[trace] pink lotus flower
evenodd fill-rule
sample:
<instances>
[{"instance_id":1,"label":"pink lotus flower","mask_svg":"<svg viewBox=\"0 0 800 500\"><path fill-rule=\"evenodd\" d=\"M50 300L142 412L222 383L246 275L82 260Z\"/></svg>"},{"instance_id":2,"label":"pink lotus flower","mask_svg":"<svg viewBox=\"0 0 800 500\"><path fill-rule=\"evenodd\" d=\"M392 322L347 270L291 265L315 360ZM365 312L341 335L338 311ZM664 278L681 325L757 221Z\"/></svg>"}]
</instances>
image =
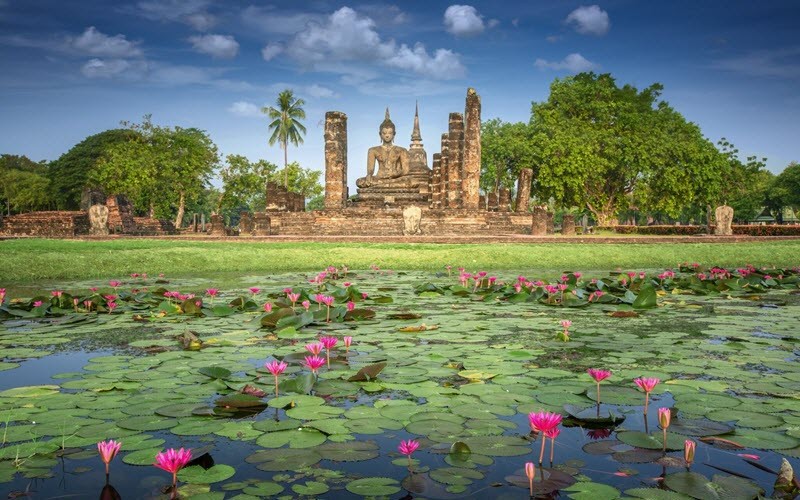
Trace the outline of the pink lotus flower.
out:
<instances>
[{"instance_id":1,"label":"pink lotus flower","mask_svg":"<svg viewBox=\"0 0 800 500\"><path fill-rule=\"evenodd\" d=\"M322 303L326 304L327 309L326 314L326 322L330 322L330 308L334 301L334 297L325 295L324 294L321 298Z\"/></svg>"},{"instance_id":2,"label":"pink lotus flower","mask_svg":"<svg viewBox=\"0 0 800 500\"><path fill-rule=\"evenodd\" d=\"M410 469L412 465L412 454L419 448L420 444L417 440L402 440L398 446L398 451L402 454L407 456L409 464Z\"/></svg>"},{"instance_id":3,"label":"pink lotus flower","mask_svg":"<svg viewBox=\"0 0 800 500\"><path fill-rule=\"evenodd\" d=\"M529 495L532 499L534 497L533 488L533 484L535 477L535 466L533 462L525 462L525 473L529 481Z\"/></svg>"},{"instance_id":4,"label":"pink lotus flower","mask_svg":"<svg viewBox=\"0 0 800 500\"><path fill-rule=\"evenodd\" d=\"M351 346L352 342L352 336L344 336L343 338L343 342L346 348L346 352L349 352L349 347Z\"/></svg>"},{"instance_id":5,"label":"pink lotus flower","mask_svg":"<svg viewBox=\"0 0 800 500\"><path fill-rule=\"evenodd\" d=\"M275 383L275 392L276 398L278 395L278 381L279 377L285 370L289 366L284 361L278 362L276 359L265 364L265 368L267 368L274 377Z\"/></svg>"},{"instance_id":6,"label":"pink lotus flower","mask_svg":"<svg viewBox=\"0 0 800 500\"><path fill-rule=\"evenodd\" d=\"M299 299L301 294L297 293L293 293L289 292L291 293L287 293L287 298L291 301L293 309L295 307L296 303Z\"/></svg>"},{"instance_id":7,"label":"pink lotus flower","mask_svg":"<svg viewBox=\"0 0 800 500\"><path fill-rule=\"evenodd\" d=\"M667 430L670 424L671 416L671 412L669 408L658 408L658 415L659 423L662 429L663 433L663 451L666 452L667 440Z\"/></svg>"},{"instance_id":8,"label":"pink lotus flower","mask_svg":"<svg viewBox=\"0 0 800 500\"><path fill-rule=\"evenodd\" d=\"M696 447L696 443L694 441L686 439L684 443L684 459L687 464L687 468L690 467L694 460Z\"/></svg>"},{"instance_id":9,"label":"pink lotus flower","mask_svg":"<svg viewBox=\"0 0 800 500\"><path fill-rule=\"evenodd\" d=\"M77 314L78 311L78 306L79 302L80 302L78 298L73 298L73 302L74 310Z\"/></svg>"},{"instance_id":10,"label":"pink lotus flower","mask_svg":"<svg viewBox=\"0 0 800 500\"><path fill-rule=\"evenodd\" d=\"M320 341L324 346L326 350L326 357L327 367L330 368L330 350L337 344L338 340L336 337L330 336L325 337L320 337Z\"/></svg>"},{"instance_id":11,"label":"pink lotus flower","mask_svg":"<svg viewBox=\"0 0 800 500\"><path fill-rule=\"evenodd\" d=\"M591 368L587 370L588 374L595 380L597 388L597 400L598 409L601 401L600 396L600 382L608 378L612 375L612 372L608 370L604 370L600 369Z\"/></svg>"},{"instance_id":12,"label":"pink lotus flower","mask_svg":"<svg viewBox=\"0 0 800 500\"><path fill-rule=\"evenodd\" d=\"M33 307L39 307L41 306L43 302L41 301L34 301L33 303Z\"/></svg>"},{"instance_id":13,"label":"pink lotus flower","mask_svg":"<svg viewBox=\"0 0 800 500\"><path fill-rule=\"evenodd\" d=\"M347 288L351 286L352 283L350 282L343 282L343 287Z\"/></svg>"},{"instance_id":14,"label":"pink lotus flower","mask_svg":"<svg viewBox=\"0 0 800 500\"><path fill-rule=\"evenodd\" d=\"M542 433L542 444L540 454L539 463L543 463L544 450L546 441L544 437L548 431L551 431L557 427L562 421L562 415L558 413L544 412L531 412L528 416L531 429L538 432Z\"/></svg>"},{"instance_id":15,"label":"pink lotus flower","mask_svg":"<svg viewBox=\"0 0 800 500\"><path fill-rule=\"evenodd\" d=\"M320 342L314 342L316 343L312 343L305 345L305 349L309 351L312 355L317 356L319 355L324 347L324 346L325 345Z\"/></svg>"},{"instance_id":16,"label":"pink lotus flower","mask_svg":"<svg viewBox=\"0 0 800 500\"><path fill-rule=\"evenodd\" d=\"M139 277L139 273L132 273L131 272L130 277L135 279Z\"/></svg>"},{"instance_id":17,"label":"pink lotus flower","mask_svg":"<svg viewBox=\"0 0 800 500\"><path fill-rule=\"evenodd\" d=\"M570 339L569 334L569 329L572 324L572 320L561 320L560 324L563 328L563 331L559 333L559 338L566 342ZM562 296L562 300L563 302L563 298Z\"/></svg>"},{"instance_id":18,"label":"pink lotus flower","mask_svg":"<svg viewBox=\"0 0 800 500\"><path fill-rule=\"evenodd\" d=\"M301 304L307 312L309 310L310 306L310 301L306 300L304 300Z\"/></svg>"},{"instance_id":19,"label":"pink lotus flower","mask_svg":"<svg viewBox=\"0 0 800 500\"><path fill-rule=\"evenodd\" d=\"M96 287L92 287L91 286L90 291L93 293L97 292L98 288Z\"/></svg>"},{"instance_id":20,"label":"pink lotus flower","mask_svg":"<svg viewBox=\"0 0 800 500\"><path fill-rule=\"evenodd\" d=\"M55 290L50 292L53 297L60 297L63 295L63 291L57 290Z\"/></svg>"},{"instance_id":21,"label":"pink lotus flower","mask_svg":"<svg viewBox=\"0 0 800 500\"><path fill-rule=\"evenodd\" d=\"M266 313L271 313L271 312L273 308L273 304L268 302L263 305L263 308Z\"/></svg>"},{"instance_id":22,"label":"pink lotus flower","mask_svg":"<svg viewBox=\"0 0 800 500\"><path fill-rule=\"evenodd\" d=\"M349 300L346 304L347 311L349 312L353 311L356 307L356 305L354 302L350 301Z\"/></svg>"},{"instance_id":23,"label":"pink lotus flower","mask_svg":"<svg viewBox=\"0 0 800 500\"><path fill-rule=\"evenodd\" d=\"M107 303L107 307L109 310L109 314L110 314L114 311L117 306L117 305L115 302L111 301Z\"/></svg>"},{"instance_id":24,"label":"pink lotus flower","mask_svg":"<svg viewBox=\"0 0 800 500\"><path fill-rule=\"evenodd\" d=\"M168 472L172 473L173 477L173 489L177 483L177 473L191 461L192 457L191 450L182 448L176 451L173 447L163 452L157 454L153 465Z\"/></svg>"},{"instance_id":25,"label":"pink lotus flower","mask_svg":"<svg viewBox=\"0 0 800 500\"><path fill-rule=\"evenodd\" d=\"M212 288L206 290L206 294L210 296L211 298L211 304L213 304L214 300L214 299L218 294L219 290L214 288Z\"/></svg>"},{"instance_id":26,"label":"pink lotus flower","mask_svg":"<svg viewBox=\"0 0 800 500\"><path fill-rule=\"evenodd\" d=\"M644 413L647 414L648 405L649 401L649 395L656 386L660 381L658 378L648 378L643 377L634 379L634 381L638 387L642 389L646 394L644 409Z\"/></svg>"},{"instance_id":27,"label":"pink lotus flower","mask_svg":"<svg viewBox=\"0 0 800 500\"><path fill-rule=\"evenodd\" d=\"M307 367L311 370L313 374L317 374L318 369L325 365L325 359L315 355L316 356L306 356L304 359L303 365Z\"/></svg>"},{"instance_id":28,"label":"pink lotus flower","mask_svg":"<svg viewBox=\"0 0 800 500\"><path fill-rule=\"evenodd\" d=\"M91 311L92 301L90 300L85 300L83 303L84 307L86 308L87 312L89 312Z\"/></svg>"},{"instance_id":29,"label":"pink lotus flower","mask_svg":"<svg viewBox=\"0 0 800 500\"><path fill-rule=\"evenodd\" d=\"M362 300L366 300L368 297L368 293L364 292L362 292Z\"/></svg>"},{"instance_id":30,"label":"pink lotus flower","mask_svg":"<svg viewBox=\"0 0 800 500\"><path fill-rule=\"evenodd\" d=\"M116 290L122 283L120 281L112 280L113 281L109 281L109 285Z\"/></svg>"},{"instance_id":31,"label":"pink lotus flower","mask_svg":"<svg viewBox=\"0 0 800 500\"><path fill-rule=\"evenodd\" d=\"M97 443L98 451L102 460L105 464L106 473L107 477L109 473L109 465L119 451L122 443L112 440L107 441L102 441Z\"/></svg>"},{"instance_id":32,"label":"pink lotus flower","mask_svg":"<svg viewBox=\"0 0 800 500\"><path fill-rule=\"evenodd\" d=\"M248 288L254 297L256 295L260 292L260 288L256 287L255 287Z\"/></svg>"},{"instance_id":33,"label":"pink lotus flower","mask_svg":"<svg viewBox=\"0 0 800 500\"><path fill-rule=\"evenodd\" d=\"M554 458L554 447L556 438L560 435L561 430L557 427L548 430L543 433L545 438L550 438L551 442L550 464L552 465Z\"/></svg>"}]
</instances>

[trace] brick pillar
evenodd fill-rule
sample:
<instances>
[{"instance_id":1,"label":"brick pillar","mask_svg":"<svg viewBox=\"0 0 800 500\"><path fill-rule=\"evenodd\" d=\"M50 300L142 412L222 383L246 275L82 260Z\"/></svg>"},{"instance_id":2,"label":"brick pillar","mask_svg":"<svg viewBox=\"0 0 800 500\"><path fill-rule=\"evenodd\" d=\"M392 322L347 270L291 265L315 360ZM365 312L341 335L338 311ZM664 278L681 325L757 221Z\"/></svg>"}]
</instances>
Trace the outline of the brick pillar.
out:
<instances>
[{"instance_id":1,"label":"brick pillar","mask_svg":"<svg viewBox=\"0 0 800 500\"><path fill-rule=\"evenodd\" d=\"M269 236L271 232L271 218L267 214L263 212L253 214L253 225L252 232L254 236Z\"/></svg>"},{"instance_id":2,"label":"brick pillar","mask_svg":"<svg viewBox=\"0 0 800 500\"><path fill-rule=\"evenodd\" d=\"M211 236L225 236L226 232L224 222L222 215L216 214L211 214L211 230L210 232Z\"/></svg>"},{"instance_id":3,"label":"brick pillar","mask_svg":"<svg viewBox=\"0 0 800 500\"><path fill-rule=\"evenodd\" d=\"M433 164L431 179L431 208L437 209L441 208L442 179L441 178L441 153L433 153Z\"/></svg>"},{"instance_id":4,"label":"brick pillar","mask_svg":"<svg viewBox=\"0 0 800 500\"><path fill-rule=\"evenodd\" d=\"M546 216L547 214L546 221L546 226L547 234L549 235L553 235L554 233L554 213L549 211L547 211Z\"/></svg>"},{"instance_id":5,"label":"brick pillar","mask_svg":"<svg viewBox=\"0 0 800 500\"><path fill-rule=\"evenodd\" d=\"M548 214L546 206L533 206L533 213L531 230L531 234L535 236L542 236L547 234L547 219Z\"/></svg>"},{"instance_id":6,"label":"brick pillar","mask_svg":"<svg viewBox=\"0 0 800 500\"><path fill-rule=\"evenodd\" d=\"M325 209L339 209L344 208L348 197L347 178L347 117L345 113L334 111L330 111L325 114L325 198L324 203Z\"/></svg>"},{"instance_id":7,"label":"brick pillar","mask_svg":"<svg viewBox=\"0 0 800 500\"><path fill-rule=\"evenodd\" d=\"M460 208L462 199L462 168L464 145L464 126L463 115L460 113L450 113L449 118L449 127L448 142L449 146L448 169L448 195L447 204L448 208Z\"/></svg>"},{"instance_id":8,"label":"brick pillar","mask_svg":"<svg viewBox=\"0 0 800 500\"><path fill-rule=\"evenodd\" d=\"M561 235L575 235L575 219L574 215L568 214L563 214Z\"/></svg>"},{"instance_id":9,"label":"brick pillar","mask_svg":"<svg viewBox=\"0 0 800 500\"><path fill-rule=\"evenodd\" d=\"M498 211L510 211L511 194L509 190L504 187L500 187L498 194Z\"/></svg>"},{"instance_id":10,"label":"brick pillar","mask_svg":"<svg viewBox=\"0 0 800 500\"><path fill-rule=\"evenodd\" d=\"M450 173L449 164L450 160L449 147L449 134L443 133L441 137L440 173L441 182L440 209L449 208L448 202L450 190Z\"/></svg>"},{"instance_id":11,"label":"brick pillar","mask_svg":"<svg viewBox=\"0 0 800 500\"><path fill-rule=\"evenodd\" d=\"M480 97L473 88L468 88L467 92L465 112L465 122L462 191L463 195L462 208L476 211L479 207L479 190L481 166L481 101Z\"/></svg>"},{"instance_id":12,"label":"brick pillar","mask_svg":"<svg viewBox=\"0 0 800 500\"><path fill-rule=\"evenodd\" d=\"M529 168L524 168L520 170L518 179L517 194L515 206L515 211L519 213L524 213L528 212L533 171Z\"/></svg>"}]
</instances>

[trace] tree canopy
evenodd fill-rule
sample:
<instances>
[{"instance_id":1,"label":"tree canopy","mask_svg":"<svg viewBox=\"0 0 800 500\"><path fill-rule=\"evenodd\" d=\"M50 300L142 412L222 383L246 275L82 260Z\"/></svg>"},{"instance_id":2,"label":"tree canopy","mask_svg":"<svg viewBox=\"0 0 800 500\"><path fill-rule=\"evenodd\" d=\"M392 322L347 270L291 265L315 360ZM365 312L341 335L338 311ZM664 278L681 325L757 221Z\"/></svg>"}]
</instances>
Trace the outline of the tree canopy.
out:
<instances>
[{"instance_id":1,"label":"tree canopy","mask_svg":"<svg viewBox=\"0 0 800 500\"><path fill-rule=\"evenodd\" d=\"M48 165L44 162L37 163L24 156L1 154L0 159L0 201L4 206L6 214L29 210L38 210L50 208L53 204L49 196L49 180L47 176Z\"/></svg>"},{"instance_id":2,"label":"tree canopy","mask_svg":"<svg viewBox=\"0 0 800 500\"><path fill-rule=\"evenodd\" d=\"M261 111L267 115L271 121L268 126L272 133L268 141L271 146L278 142L284 151L284 167L288 166L288 146L290 142L296 146L303 143L303 136L306 132L306 127L299 121L305 119L306 115L303 107L306 103L303 99L295 97L291 89L287 89L279 93L276 102L276 107L264 107ZM284 186L289 187L288 170L284 179Z\"/></svg>"}]
</instances>

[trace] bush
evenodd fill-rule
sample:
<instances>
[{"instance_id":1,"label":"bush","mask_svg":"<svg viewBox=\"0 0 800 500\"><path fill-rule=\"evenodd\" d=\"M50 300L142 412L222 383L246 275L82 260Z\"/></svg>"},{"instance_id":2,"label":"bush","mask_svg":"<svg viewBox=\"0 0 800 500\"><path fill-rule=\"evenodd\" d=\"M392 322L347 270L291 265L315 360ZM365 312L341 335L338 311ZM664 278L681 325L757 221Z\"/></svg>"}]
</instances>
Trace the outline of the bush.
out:
<instances>
[{"instance_id":1,"label":"bush","mask_svg":"<svg viewBox=\"0 0 800 500\"><path fill-rule=\"evenodd\" d=\"M604 226L596 228L599 230L610 230L618 234L663 235L692 235L707 234L707 229L705 225L662 225L644 226L618 225L616 226ZM732 225L733 235L766 236L800 236L800 225ZM711 235L715 226L711 225Z\"/></svg>"}]
</instances>

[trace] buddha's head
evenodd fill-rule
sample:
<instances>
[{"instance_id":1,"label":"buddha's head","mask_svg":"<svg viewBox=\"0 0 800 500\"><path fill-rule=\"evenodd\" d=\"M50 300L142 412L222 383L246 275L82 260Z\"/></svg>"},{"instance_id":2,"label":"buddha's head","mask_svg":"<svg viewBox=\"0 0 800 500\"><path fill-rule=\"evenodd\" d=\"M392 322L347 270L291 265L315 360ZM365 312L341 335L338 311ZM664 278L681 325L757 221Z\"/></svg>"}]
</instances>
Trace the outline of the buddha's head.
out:
<instances>
[{"instance_id":1,"label":"buddha's head","mask_svg":"<svg viewBox=\"0 0 800 500\"><path fill-rule=\"evenodd\" d=\"M387 107L384 121L380 125L379 130L379 134L383 142L392 142L396 134L396 129L394 124L390 119L388 107Z\"/></svg>"}]
</instances>

